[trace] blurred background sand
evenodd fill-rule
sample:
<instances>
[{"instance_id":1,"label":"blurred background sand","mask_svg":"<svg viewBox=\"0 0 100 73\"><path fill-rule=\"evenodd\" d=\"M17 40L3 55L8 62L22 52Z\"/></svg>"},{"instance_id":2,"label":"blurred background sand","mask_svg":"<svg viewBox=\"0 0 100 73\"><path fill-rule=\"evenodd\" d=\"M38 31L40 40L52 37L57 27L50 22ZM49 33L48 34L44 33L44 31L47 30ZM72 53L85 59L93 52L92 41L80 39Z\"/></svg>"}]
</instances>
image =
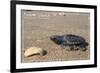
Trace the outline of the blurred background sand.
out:
<instances>
[{"instance_id":1,"label":"blurred background sand","mask_svg":"<svg viewBox=\"0 0 100 73\"><path fill-rule=\"evenodd\" d=\"M37 62L41 62L56 61L65 61L74 60L72 61L77 60L86 60L90 58L90 50L88 45L88 50L84 52L85 51L79 51L81 50L75 51L67 51L64 49L63 49L58 45L57 45L50 40L50 36L57 34L57 35L72 34L78 35L84 37L89 44L90 40L90 18L89 20L90 16L89 13L81 13L65 12L59 12L51 11L53 12L47 11L32 11L22 10L22 16L21 16L22 18L21 27L22 25L21 29L22 27L21 36L22 40L21 41L22 45L21 48L22 53L21 55L22 59L21 57L23 63ZM24 53L25 49L27 49L31 47L33 47L33 46L42 48L46 50L47 52L48 53L44 56L37 55L29 57L24 57Z\"/></svg>"}]
</instances>

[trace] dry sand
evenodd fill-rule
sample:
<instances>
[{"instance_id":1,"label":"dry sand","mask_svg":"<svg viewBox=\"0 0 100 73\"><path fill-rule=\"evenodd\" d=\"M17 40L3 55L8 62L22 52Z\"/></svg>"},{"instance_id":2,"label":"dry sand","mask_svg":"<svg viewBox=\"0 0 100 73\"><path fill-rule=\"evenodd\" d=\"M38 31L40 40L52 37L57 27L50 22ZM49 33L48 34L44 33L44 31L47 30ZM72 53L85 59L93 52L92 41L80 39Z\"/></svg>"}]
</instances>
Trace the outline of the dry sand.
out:
<instances>
[{"instance_id":1,"label":"dry sand","mask_svg":"<svg viewBox=\"0 0 100 73\"><path fill-rule=\"evenodd\" d=\"M43 11L28 11L22 10L22 31L21 33L22 37L20 38L22 38L21 42L22 40L22 45L21 49L22 53L22 62L26 63L33 62L40 62L57 61L63 61L74 60L72 61L77 60L86 60L90 58L90 50L88 45L88 50L84 52L79 50L77 51L67 51L64 49L63 49L58 45L57 45L50 40L50 36L57 34L57 35L72 34L78 35L84 37L89 44L90 38L90 26L89 19L90 21L89 17L90 19L89 13L80 13L64 12L57 12L53 11L55 12ZM37 55L29 57L24 57L24 53L25 49L32 47L32 46L39 47L45 49L47 52L48 53L44 56Z\"/></svg>"}]
</instances>

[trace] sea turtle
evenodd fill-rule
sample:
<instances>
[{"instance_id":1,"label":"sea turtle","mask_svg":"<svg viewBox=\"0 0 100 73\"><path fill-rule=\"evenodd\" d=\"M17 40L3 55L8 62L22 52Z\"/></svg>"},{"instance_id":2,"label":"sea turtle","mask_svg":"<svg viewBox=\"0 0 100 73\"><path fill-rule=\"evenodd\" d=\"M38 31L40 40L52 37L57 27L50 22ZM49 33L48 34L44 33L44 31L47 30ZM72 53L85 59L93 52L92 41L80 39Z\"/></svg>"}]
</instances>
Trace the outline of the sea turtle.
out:
<instances>
[{"instance_id":1,"label":"sea turtle","mask_svg":"<svg viewBox=\"0 0 100 73\"><path fill-rule=\"evenodd\" d=\"M79 49L83 51L86 51L87 50L86 46L87 48L88 44L84 38L80 36L71 34L66 34L68 35L56 35L50 36L50 39L54 42L59 45L61 45L62 49L63 48L69 47L71 51L72 50L78 50Z\"/></svg>"}]
</instances>

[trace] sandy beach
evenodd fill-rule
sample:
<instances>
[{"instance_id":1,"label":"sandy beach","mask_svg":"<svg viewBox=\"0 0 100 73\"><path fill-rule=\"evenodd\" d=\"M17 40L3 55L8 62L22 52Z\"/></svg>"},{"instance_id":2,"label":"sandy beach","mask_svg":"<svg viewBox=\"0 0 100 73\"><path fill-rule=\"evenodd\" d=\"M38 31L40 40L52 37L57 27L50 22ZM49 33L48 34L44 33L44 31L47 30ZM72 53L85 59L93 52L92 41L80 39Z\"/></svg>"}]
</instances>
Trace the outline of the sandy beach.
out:
<instances>
[{"instance_id":1,"label":"sandy beach","mask_svg":"<svg viewBox=\"0 0 100 73\"><path fill-rule=\"evenodd\" d=\"M90 48L89 44L86 51L77 50L79 51L66 51L66 50L61 48L61 47L50 40L50 36L55 35L56 35L73 34L81 36L85 38L88 43L90 42L90 14L88 13L80 13L70 12L66 12L46 11L32 11L22 10L21 17L21 48L21 57L22 63L38 62L42 62L57 61L61 61L82 60L86 60L90 58ZM24 51L28 48L33 47L31 46L39 47L45 49L47 52L47 54L43 56L37 55L29 57L25 57L24 55Z\"/></svg>"}]
</instances>

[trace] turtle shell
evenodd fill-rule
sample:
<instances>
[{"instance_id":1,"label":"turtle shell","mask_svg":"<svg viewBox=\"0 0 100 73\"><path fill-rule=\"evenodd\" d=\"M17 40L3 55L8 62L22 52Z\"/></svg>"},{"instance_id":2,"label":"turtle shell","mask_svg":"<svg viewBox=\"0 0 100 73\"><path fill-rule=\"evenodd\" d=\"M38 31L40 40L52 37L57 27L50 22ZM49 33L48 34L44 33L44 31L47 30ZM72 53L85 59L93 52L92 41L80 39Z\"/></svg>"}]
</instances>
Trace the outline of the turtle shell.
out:
<instances>
[{"instance_id":1,"label":"turtle shell","mask_svg":"<svg viewBox=\"0 0 100 73\"><path fill-rule=\"evenodd\" d=\"M80 36L69 34L65 35L61 35L63 36L55 35L50 37L50 39L56 43L57 44L72 45L83 44L86 42L84 38Z\"/></svg>"},{"instance_id":2,"label":"turtle shell","mask_svg":"<svg viewBox=\"0 0 100 73\"><path fill-rule=\"evenodd\" d=\"M85 39L84 38L80 36L74 35L68 34L70 35L63 35L63 42L65 42L67 44L74 44L72 45L76 44L80 44L85 43Z\"/></svg>"}]
</instances>

